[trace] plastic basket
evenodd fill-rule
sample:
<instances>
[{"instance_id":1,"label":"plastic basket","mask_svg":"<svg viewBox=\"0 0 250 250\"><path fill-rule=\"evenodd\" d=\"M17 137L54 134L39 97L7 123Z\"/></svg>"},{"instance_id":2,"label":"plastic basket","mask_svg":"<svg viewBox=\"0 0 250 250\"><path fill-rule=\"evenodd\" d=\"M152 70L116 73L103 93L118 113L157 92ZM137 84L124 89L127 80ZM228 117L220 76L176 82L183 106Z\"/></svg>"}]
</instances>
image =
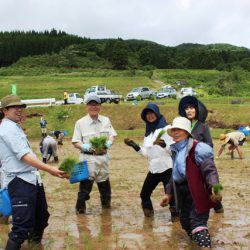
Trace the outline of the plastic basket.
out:
<instances>
[{"instance_id":1,"label":"plastic basket","mask_svg":"<svg viewBox=\"0 0 250 250\"><path fill-rule=\"evenodd\" d=\"M89 178L88 165L86 160L83 161L78 163L74 166L74 167L69 180L71 184L85 180L87 180Z\"/></svg>"},{"instance_id":2,"label":"plastic basket","mask_svg":"<svg viewBox=\"0 0 250 250\"><path fill-rule=\"evenodd\" d=\"M0 190L0 213L4 215L2 216L7 216L11 215L12 211L11 203L10 198L8 192L9 191L5 188L4 188Z\"/></svg>"}]
</instances>

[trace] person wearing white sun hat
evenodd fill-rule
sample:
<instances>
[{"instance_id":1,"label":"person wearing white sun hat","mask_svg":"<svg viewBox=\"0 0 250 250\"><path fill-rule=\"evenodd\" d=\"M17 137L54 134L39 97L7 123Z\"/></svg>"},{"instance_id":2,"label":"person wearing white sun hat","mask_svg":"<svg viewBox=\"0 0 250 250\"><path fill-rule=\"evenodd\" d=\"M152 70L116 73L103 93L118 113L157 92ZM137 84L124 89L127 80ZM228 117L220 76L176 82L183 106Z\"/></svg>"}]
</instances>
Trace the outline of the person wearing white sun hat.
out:
<instances>
[{"instance_id":1,"label":"person wearing white sun hat","mask_svg":"<svg viewBox=\"0 0 250 250\"><path fill-rule=\"evenodd\" d=\"M213 160L213 149L207 144L193 139L191 132L191 123L186 117L178 117L173 120L172 126L167 129L168 134L172 137L175 143L170 146L172 152L173 164L172 178L166 187L166 193L161 202L161 206L166 206L172 197L175 196L176 206L180 213L180 222L183 228L191 239L195 241L202 248L211 248L211 242L207 224L210 208L215 206L216 202L221 201L221 193L222 187L219 181L218 173Z\"/></svg>"}]
</instances>

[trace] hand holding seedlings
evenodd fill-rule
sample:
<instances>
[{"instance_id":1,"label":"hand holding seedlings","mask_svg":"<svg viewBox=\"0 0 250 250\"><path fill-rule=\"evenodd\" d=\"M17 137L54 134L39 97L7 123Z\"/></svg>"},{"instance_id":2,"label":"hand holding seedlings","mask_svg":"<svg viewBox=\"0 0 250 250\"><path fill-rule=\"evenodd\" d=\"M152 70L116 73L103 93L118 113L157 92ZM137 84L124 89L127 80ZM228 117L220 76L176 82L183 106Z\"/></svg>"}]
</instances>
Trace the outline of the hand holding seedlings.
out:
<instances>
[{"instance_id":1,"label":"hand holding seedlings","mask_svg":"<svg viewBox=\"0 0 250 250\"><path fill-rule=\"evenodd\" d=\"M162 147L163 148L167 147L166 146L166 144L164 140L160 138L162 137L162 136L165 132L166 131L162 129L157 136L156 140L153 142L153 145L158 145Z\"/></svg>"},{"instance_id":2,"label":"hand holding seedlings","mask_svg":"<svg viewBox=\"0 0 250 250\"><path fill-rule=\"evenodd\" d=\"M72 158L73 157L68 157L67 159L66 157L60 165L59 169L65 172L63 175L64 178L70 178L71 173L73 170L74 166L77 162L76 159Z\"/></svg>"},{"instance_id":3,"label":"hand holding seedlings","mask_svg":"<svg viewBox=\"0 0 250 250\"><path fill-rule=\"evenodd\" d=\"M212 195L211 193L210 199L215 203L222 201L222 197L221 192L223 189L222 185L219 183L214 185L213 184L212 191Z\"/></svg>"},{"instance_id":4,"label":"hand holding seedlings","mask_svg":"<svg viewBox=\"0 0 250 250\"><path fill-rule=\"evenodd\" d=\"M102 136L98 137L94 137L90 139L90 143L91 143L94 154L99 155L103 155L107 153L107 145L106 147L107 141L108 141L106 136Z\"/></svg>"}]
</instances>

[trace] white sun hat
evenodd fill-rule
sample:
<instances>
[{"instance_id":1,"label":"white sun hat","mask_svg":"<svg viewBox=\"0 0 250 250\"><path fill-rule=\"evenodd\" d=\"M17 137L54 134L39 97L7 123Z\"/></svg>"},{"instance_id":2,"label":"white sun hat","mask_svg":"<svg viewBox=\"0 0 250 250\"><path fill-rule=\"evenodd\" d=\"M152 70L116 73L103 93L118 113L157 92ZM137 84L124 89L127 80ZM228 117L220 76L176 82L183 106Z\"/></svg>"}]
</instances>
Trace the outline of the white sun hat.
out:
<instances>
[{"instance_id":1,"label":"white sun hat","mask_svg":"<svg viewBox=\"0 0 250 250\"><path fill-rule=\"evenodd\" d=\"M171 126L167 129L168 134L171 136L171 130L175 128L180 129L182 129L186 131L191 135L189 136L193 136L191 134L191 124L190 120L186 119L188 118L182 117L176 117L173 121Z\"/></svg>"}]
</instances>

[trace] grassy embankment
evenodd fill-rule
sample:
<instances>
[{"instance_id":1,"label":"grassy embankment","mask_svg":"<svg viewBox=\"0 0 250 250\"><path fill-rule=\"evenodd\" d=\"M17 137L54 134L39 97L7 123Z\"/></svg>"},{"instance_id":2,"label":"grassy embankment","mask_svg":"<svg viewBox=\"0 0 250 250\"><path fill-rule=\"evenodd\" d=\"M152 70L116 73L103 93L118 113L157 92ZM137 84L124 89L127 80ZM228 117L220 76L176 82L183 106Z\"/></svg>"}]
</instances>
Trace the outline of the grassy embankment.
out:
<instances>
[{"instance_id":1,"label":"grassy embankment","mask_svg":"<svg viewBox=\"0 0 250 250\"><path fill-rule=\"evenodd\" d=\"M239 76L241 80L240 91L244 85L246 90L244 96L230 96L219 97L214 95L210 96L206 91L209 87L221 77L231 73L207 70L158 70L151 72L136 71L134 76L130 71L122 71L101 70L97 71L88 71L63 74L56 73L46 74L37 74L27 71L23 74L7 76L1 76L0 81L0 98L5 95L10 93L11 84L17 84L17 92L22 99L55 97L57 100L61 100L64 88L69 92L78 92L83 94L86 89L93 85L105 85L109 88L125 96L132 88L140 86L148 86L156 91L162 85L154 80L159 80L165 84L171 84L176 87L173 83L179 80L184 80L188 82L188 86L192 86L198 91L200 98L207 106L210 111L207 121L212 128L212 133L213 137L217 137L220 132L235 128L239 125L250 125L250 99L248 96L250 92L246 86L250 86L250 82L248 82L247 73L243 73ZM144 131L144 125L140 117L140 112L148 101L142 101L136 106L132 106L130 102L125 102L118 105L112 104L104 104L102 114L109 116L113 125L121 137L130 136L142 136ZM34 114L43 115L48 122L48 130L61 129L66 129L71 137L75 121L85 114L85 108L81 105L62 106L64 105L47 108L31 108L27 109L27 115ZM170 99L156 100L159 104L161 111L170 123L177 113L178 100ZM29 137L33 138L40 137L39 116L35 116L27 119L24 127ZM242 104L233 105L229 102L234 99L242 100ZM217 127L222 127L222 129L214 129Z\"/></svg>"}]
</instances>

